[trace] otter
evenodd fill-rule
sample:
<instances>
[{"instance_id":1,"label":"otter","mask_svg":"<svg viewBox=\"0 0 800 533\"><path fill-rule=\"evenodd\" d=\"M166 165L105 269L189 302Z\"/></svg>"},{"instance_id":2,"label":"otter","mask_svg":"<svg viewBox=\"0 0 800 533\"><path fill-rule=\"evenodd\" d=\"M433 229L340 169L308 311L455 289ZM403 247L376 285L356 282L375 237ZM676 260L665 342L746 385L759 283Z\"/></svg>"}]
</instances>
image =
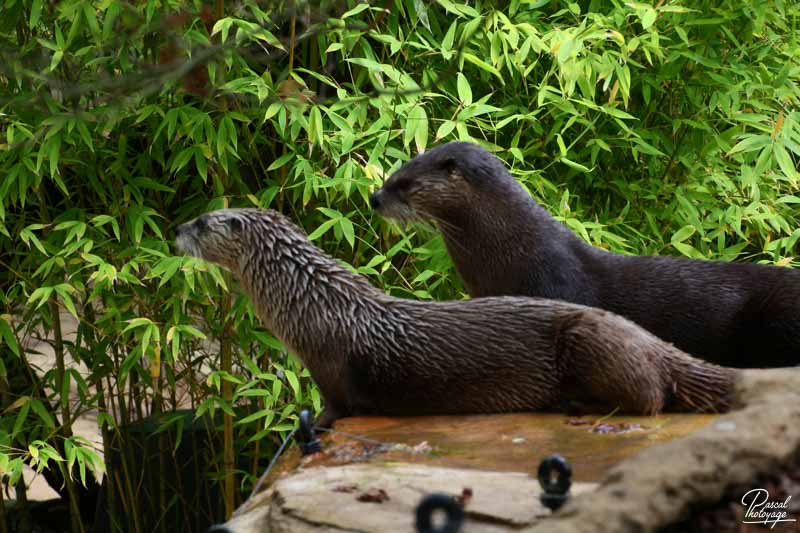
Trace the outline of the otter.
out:
<instances>
[{"instance_id":1,"label":"otter","mask_svg":"<svg viewBox=\"0 0 800 533\"><path fill-rule=\"evenodd\" d=\"M555 219L522 188L498 158L474 143L452 142L435 147L402 165L371 198L373 209L386 218L433 221L441 231L457 271L471 297L521 295L555 299L604 309L625 317L678 348L700 358L728 367L770 367L800 364L800 271L782 267L660 256L632 256L608 252L588 244Z\"/></svg>"},{"instance_id":2,"label":"otter","mask_svg":"<svg viewBox=\"0 0 800 533\"><path fill-rule=\"evenodd\" d=\"M545 409L570 399L600 402L629 413L654 414L666 409L701 411L726 410L737 371L696 360L627 320L605 311L559 301L524 297L491 297L460 301L415 301L389 296L314 246L299 227L274 210L246 208L211 211L177 227L177 245L186 253L227 268L238 278L264 326L304 363L321 392L325 405L319 424L329 426L337 417L367 414L406 415L489 413Z\"/></svg>"}]
</instances>

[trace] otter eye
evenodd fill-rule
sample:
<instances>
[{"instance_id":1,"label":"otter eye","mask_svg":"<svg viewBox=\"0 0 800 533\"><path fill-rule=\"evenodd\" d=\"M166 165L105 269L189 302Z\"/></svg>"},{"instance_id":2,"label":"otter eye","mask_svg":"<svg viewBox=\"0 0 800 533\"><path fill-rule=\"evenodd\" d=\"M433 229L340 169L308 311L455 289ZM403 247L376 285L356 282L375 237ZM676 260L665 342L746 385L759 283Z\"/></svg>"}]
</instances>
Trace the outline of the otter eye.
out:
<instances>
[{"instance_id":1,"label":"otter eye","mask_svg":"<svg viewBox=\"0 0 800 533\"><path fill-rule=\"evenodd\" d=\"M208 229L208 224L205 218L203 217L197 219L196 224L198 230L200 231L204 231Z\"/></svg>"},{"instance_id":2,"label":"otter eye","mask_svg":"<svg viewBox=\"0 0 800 533\"><path fill-rule=\"evenodd\" d=\"M447 157L447 158L441 161L441 168L446 171L448 172L452 172L456 167L456 163L455 159L451 157Z\"/></svg>"}]
</instances>

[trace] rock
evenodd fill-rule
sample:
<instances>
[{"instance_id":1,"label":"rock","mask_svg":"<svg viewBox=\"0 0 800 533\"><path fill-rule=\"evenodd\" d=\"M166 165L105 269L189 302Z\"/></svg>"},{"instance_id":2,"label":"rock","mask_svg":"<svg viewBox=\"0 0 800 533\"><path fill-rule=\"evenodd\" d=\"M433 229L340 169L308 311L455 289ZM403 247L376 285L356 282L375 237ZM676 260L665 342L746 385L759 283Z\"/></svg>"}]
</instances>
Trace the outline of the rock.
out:
<instances>
[{"instance_id":1,"label":"rock","mask_svg":"<svg viewBox=\"0 0 800 533\"><path fill-rule=\"evenodd\" d=\"M720 500L728 487L752 482L758 475L772 471L781 465L788 465L800 451L800 369L747 370L737 385L736 402L740 409L729 414L691 435L646 450L612 468L595 491L575 498L546 523L530 529L531 532L655 531L679 521L690 513L690 508L713 504Z\"/></svg>"},{"instance_id":2,"label":"rock","mask_svg":"<svg viewBox=\"0 0 800 533\"><path fill-rule=\"evenodd\" d=\"M735 391L737 410L725 416L697 415L663 415L656 417L571 417L553 414L394 418L372 417L341 419L325 440L323 453L301 459L295 450L280 460L270 487L245 503L225 526L231 533L375 531L414 532L414 511L423 495L442 491L466 501L464 532L530 531L535 532L656 531L684 519L692 507L716 504L731 486L747 484L800 456L800 368L744 371ZM554 515L540 506L538 481L533 478L541 458L559 452L571 462L573 469L572 499Z\"/></svg>"},{"instance_id":3,"label":"rock","mask_svg":"<svg viewBox=\"0 0 800 533\"><path fill-rule=\"evenodd\" d=\"M534 524L539 519L551 513L539 503L540 488L537 480L526 474L436 467L401 463L353 464L333 467L319 466L302 470L298 473L277 481L263 496L260 506L269 507L266 521L246 526L232 521L227 527L236 533L330 531L362 531L367 532L414 531L415 510L424 494L445 493L458 498L471 491L465 507L466 519L463 531L499 532ZM571 492L578 494L594 487L592 483L575 483ZM356 490L341 490L354 486Z\"/></svg>"}]
</instances>

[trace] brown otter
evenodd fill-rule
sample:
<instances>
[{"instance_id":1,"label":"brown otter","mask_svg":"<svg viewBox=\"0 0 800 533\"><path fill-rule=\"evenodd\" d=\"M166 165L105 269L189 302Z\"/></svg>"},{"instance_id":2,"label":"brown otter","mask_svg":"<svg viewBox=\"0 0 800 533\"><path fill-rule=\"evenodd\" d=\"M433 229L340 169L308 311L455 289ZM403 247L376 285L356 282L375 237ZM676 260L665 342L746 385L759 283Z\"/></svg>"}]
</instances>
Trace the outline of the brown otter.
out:
<instances>
[{"instance_id":1,"label":"brown otter","mask_svg":"<svg viewBox=\"0 0 800 533\"><path fill-rule=\"evenodd\" d=\"M471 296L523 295L556 299L605 309L628 318L664 340L693 355L729 367L767 367L800 364L800 270L752 264L729 263L662 256L629 256L611 253L589 245L555 220L516 182L499 159L474 143L452 142L437 147L405 163L370 199L378 214L397 219L428 219L438 224L458 272Z\"/></svg>"},{"instance_id":2,"label":"brown otter","mask_svg":"<svg viewBox=\"0 0 800 533\"><path fill-rule=\"evenodd\" d=\"M314 246L300 229L275 210L227 209L210 212L177 228L177 244L184 252L226 267L236 275L252 301L263 324L305 363L327 404L320 422L326 425L341 416L372 413L404 415L506 412L543 409L566 399L587 399L618 407L629 413L653 414L665 408L700 411L725 409L737 371L697 361L623 318L608 312L563 302L523 297L498 297L446 302L414 301L388 296Z\"/></svg>"}]
</instances>

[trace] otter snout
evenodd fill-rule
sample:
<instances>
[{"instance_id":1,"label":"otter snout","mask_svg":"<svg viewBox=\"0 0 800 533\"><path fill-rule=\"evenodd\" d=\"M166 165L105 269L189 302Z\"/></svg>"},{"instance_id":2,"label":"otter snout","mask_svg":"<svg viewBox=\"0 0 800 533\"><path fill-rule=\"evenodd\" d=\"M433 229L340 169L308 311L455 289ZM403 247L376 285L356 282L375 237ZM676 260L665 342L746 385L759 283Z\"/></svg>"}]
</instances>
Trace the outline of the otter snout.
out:
<instances>
[{"instance_id":1,"label":"otter snout","mask_svg":"<svg viewBox=\"0 0 800 533\"><path fill-rule=\"evenodd\" d=\"M371 195L369 201L373 210L385 218L395 219L405 221L416 218L414 213L403 197L390 190L386 190L385 186Z\"/></svg>"},{"instance_id":2,"label":"otter snout","mask_svg":"<svg viewBox=\"0 0 800 533\"><path fill-rule=\"evenodd\" d=\"M175 231L177 248L183 253L194 256L199 257L199 251L194 243L192 227L192 222L187 222L176 227Z\"/></svg>"}]
</instances>

